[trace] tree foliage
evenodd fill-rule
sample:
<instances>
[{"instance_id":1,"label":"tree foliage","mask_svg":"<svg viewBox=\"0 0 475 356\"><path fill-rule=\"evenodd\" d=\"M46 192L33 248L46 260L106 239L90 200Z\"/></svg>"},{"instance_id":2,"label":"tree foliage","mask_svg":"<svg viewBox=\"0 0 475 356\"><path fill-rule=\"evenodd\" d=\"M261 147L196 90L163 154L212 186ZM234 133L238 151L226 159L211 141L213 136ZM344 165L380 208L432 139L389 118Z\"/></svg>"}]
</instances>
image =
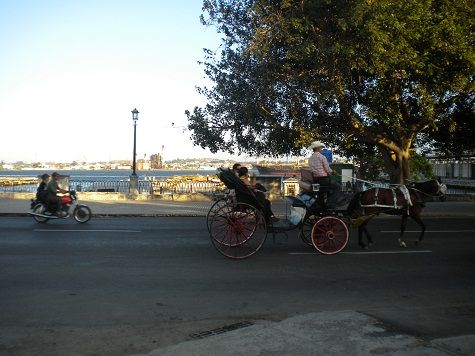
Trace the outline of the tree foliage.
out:
<instances>
[{"instance_id":1,"label":"tree foliage","mask_svg":"<svg viewBox=\"0 0 475 356\"><path fill-rule=\"evenodd\" d=\"M459 100L448 112L446 116L441 117L437 125L437 129L430 133L430 138L434 140L440 154L458 158L467 153L473 153L475 146L475 142L473 138L475 135L475 116L474 109L475 95L472 94L463 100Z\"/></svg>"},{"instance_id":2,"label":"tree foliage","mask_svg":"<svg viewBox=\"0 0 475 356\"><path fill-rule=\"evenodd\" d=\"M207 99L207 105L186 112L194 143L214 151L222 150L274 156L301 153L302 148L315 139L323 140L348 156L364 157L377 151L395 182L400 182L409 177L409 160L412 149L423 133L426 140L441 140L449 146L452 136L446 134L473 123L475 57L473 49L474 7L472 1L449 0L324 0L318 1L289 0L204 0L202 23L215 26L224 36L221 53L206 51L205 72L214 85L198 89Z\"/></svg>"}]
</instances>

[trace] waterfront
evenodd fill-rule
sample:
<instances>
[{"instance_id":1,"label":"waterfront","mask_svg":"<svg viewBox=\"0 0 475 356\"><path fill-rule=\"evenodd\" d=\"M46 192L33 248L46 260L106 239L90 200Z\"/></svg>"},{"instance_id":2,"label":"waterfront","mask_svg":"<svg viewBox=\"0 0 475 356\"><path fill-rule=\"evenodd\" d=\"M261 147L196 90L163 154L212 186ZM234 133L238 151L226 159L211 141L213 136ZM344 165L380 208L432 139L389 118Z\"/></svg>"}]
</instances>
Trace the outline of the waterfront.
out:
<instances>
[{"instance_id":1,"label":"waterfront","mask_svg":"<svg viewBox=\"0 0 475 356\"><path fill-rule=\"evenodd\" d=\"M69 176L71 180L100 180L104 181L109 180L123 180L128 181L132 172L129 170L58 170L57 172L61 175ZM140 180L164 179L174 176L197 175L214 176L217 170L145 170L136 172ZM0 177L38 177L44 173L52 174L52 171L44 170L2 170L0 173Z\"/></svg>"},{"instance_id":2,"label":"waterfront","mask_svg":"<svg viewBox=\"0 0 475 356\"><path fill-rule=\"evenodd\" d=\"M137 171L139 182L138 189L140 193L152 194L157 187L161 193L178 192L182 193L198 191L209 192L215 190L214 183L206 184L200 183L204 181L214 180L216 172L215 170L150 170L146 171ZM128 193L131 170L57 170L60 175L68 177L64 182L68 187L64 189L73 189L80 192L113 192ZM0 172L0 177L10 178L12 180L37 178L44 173L50 174L53 172L38 170L6 170ZM0 187L0 191L5 192L35 192L38 184L34 184L14 185L5 185ZM190 184L190 180L201 181ZM167 182L173 179L173 182Z\"/></svg>"},{"instance_id":3,"label":"waterfront","mask_svg":"<svg viewBox=\"0 0 475 356\"><path fill-rule=\"evenodd\" d=\"M215 185L212 181L217 181L216 170L142 170L136 171L139 181L139 193L154 194L154 188L162 193L173 193L212 192L216 191ZM68 176L69 189L86 192L113 192L128 193L131 170L57 170L61 175ZM51 174L53 171L43 170L0 170L0 177L11 178L12 180L21 179L34 179L45 173ZM447 182L448 188L448 194L453 194L458 195L463 194L474 195L474 186L467 184L460 186L453 182ZM38 184L16 185L8 185L0 186L0 192L35 192ZM278 178L283 179L286 177L268 176L261 176L261 179ZM210 184L201 182L210 181ZM195 181L191 185L190 181Z\"/></svg>"}]
</instances>

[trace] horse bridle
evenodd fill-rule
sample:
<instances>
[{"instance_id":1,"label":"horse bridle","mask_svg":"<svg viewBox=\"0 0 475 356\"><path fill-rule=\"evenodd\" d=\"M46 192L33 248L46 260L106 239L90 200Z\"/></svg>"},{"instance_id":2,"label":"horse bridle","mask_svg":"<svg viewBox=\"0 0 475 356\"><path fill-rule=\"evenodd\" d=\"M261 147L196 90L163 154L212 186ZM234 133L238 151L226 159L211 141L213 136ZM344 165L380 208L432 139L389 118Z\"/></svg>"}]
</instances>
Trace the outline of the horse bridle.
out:
<instances>
[{"instance_id":1,"label":"horse bridle","mask_svg":"<svg viewBox=\"0 0 475 356\"><path fill-rule=\"evenodd\" d=\"M447 187L445 184L441 183L437 180L434 181L437 183L437 190L434 194L430 194L423 191L414 187L411 188L415 190L418 192L423 194L427 196L434 197L444 197L447 191Z\"/></svg>"},{"instance_id":2,"label":"horse bridle","mask_svg":"<svg viewBox=\"0 0 475 356\"><path fill-rule=\"evenodd\" d=\"M436 180L438 187L438 189L436 193L435 194L436 197L440 197L445 195L447 192L447 187L446 185L442 183L437 180Z\"/></svg>"}]
</instances>

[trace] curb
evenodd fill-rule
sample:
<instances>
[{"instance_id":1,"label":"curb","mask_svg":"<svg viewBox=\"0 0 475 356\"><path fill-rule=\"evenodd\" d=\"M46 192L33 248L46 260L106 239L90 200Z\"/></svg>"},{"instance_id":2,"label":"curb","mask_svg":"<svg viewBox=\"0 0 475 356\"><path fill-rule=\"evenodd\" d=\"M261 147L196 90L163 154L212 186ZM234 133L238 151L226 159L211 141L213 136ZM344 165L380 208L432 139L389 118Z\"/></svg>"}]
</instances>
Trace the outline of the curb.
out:
<instances>
[{"instance_id":1,"label":"curb","mask_svg":"<svg viewBox=\"0 0 475 356\"><path fill-rule=\"evenodd\" d=\"M176 218L183 217L191 217L189 218L198 217L206 217L206 215L192 214L152 214L136 213L138 214L130 213L122 213L124 214L116 213L98 213L96 214L92 214L92 218L107 218L111 217L115 218L126 217L178 217ZM28 213L0 213L0 217L4 216L5 217L33 217Z\"/></svg>"}]
</instances>

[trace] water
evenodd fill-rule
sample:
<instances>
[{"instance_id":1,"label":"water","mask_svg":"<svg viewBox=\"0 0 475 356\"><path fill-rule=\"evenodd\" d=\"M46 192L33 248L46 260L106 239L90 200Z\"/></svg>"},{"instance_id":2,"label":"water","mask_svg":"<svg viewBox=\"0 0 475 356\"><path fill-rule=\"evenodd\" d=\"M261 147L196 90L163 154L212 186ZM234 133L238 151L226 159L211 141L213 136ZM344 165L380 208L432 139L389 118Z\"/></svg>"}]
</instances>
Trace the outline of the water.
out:
<instances>
[{"instance_id":1,"label":"water","mask_svg":"<svg viewBox=\"0 0 475 356\"><path fill-rule=\"evenodd\" d=\"M128 181L132 172L131 170L56 170L59 174L69 176L71 181L86 180L109 181ZM146 170L142 171L135 171L140 180L151 180L152 178L159 179L167 178L172 176L195 175L205 175L214 176L216 172L215 170ZM45 173L52 174L52 171L46 170L4 170L0 172L0 177L37 177Z\"/></svg>"},{"instance_id":2,"label":"water","mask_svg":"<svg viewBox=\"0 0 475 356\"><path fill-rule=\"evenodd\" d=\"M74 189L78 191L112 191L126 193L129 191L129 180L132 172L129 170L56 170L60 175L69 176L69 181L64 184L69 184L69 189ZM164 179L174 176L200 175L215 176L216 170L147 170L145 171L135 171L138 177L139 183L138 189L140 193L146 193L151 191L151 181ZM17 178L19 177L32 178L38 177L45 173L52 174L52 171L44 170L5 170L0 172L0 177L6 177ZM0 187L0 192L35 192L37 187L36 185L6 186ZM68 189L66 186L62 188Z\"/></svg>"}]
</instances>

